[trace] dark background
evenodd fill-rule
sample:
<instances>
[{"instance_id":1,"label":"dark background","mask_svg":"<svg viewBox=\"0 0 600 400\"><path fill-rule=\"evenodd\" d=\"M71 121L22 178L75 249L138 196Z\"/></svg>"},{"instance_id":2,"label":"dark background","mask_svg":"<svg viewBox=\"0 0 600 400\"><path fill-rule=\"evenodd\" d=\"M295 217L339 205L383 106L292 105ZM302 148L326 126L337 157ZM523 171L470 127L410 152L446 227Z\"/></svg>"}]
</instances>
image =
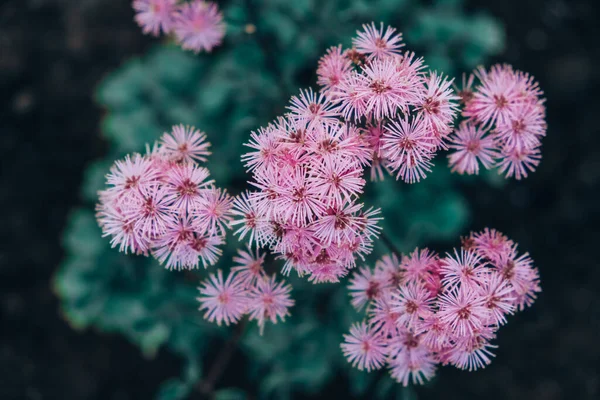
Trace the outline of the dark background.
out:
<instances>
[{"instance_id":1,"label":"dark background","mask_svg":"<svg viewBox=\"0 0 600 400\"><path fill-rule=\"evenodd\" d=\"M91 96L98 81L132 55L140 54L151 45L152 39L143 36L134 22L129 0L0 0L0 399L150 399L162 381L179 373L179 360L163 352L152 360L145 360L137 349L120 336L73 331L59 315L58 302L48 282L63 256L60 239L69 209L78 204L83 169L88 162L101 156L106 148L99 135L99 123L103 113ZM497 356L491 367L473 374L444 367L434 384L417 391L425 399L600 399L600 271L597 252L600 241L599 229L600 133L598 118L600 111L600 38L598 1L522 0L496 1L470 0L469 8L488 10L506 26L507 49L498 59L535 75L548 97L548 135L543 144L543 159L538 171L522 182L513 181L498 190L484 185L463 187L471 205L473 230L489 225L502 231L530 252L541 272L543 292L533 308L516 316L499 334ZM328 399L344 392L344 381L326 389Z\"/></svg>"}]
</instances>

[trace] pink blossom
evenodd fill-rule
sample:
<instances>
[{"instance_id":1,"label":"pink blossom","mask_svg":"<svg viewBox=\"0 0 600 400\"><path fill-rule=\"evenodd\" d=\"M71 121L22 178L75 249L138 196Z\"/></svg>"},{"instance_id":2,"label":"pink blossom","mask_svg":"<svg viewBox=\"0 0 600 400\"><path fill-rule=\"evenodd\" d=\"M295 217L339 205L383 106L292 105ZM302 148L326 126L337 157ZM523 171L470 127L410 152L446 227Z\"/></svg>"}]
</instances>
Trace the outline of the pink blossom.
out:
<instances>
[{"instance_id":1,"label":"pink blossom","mask_svg":"<svg viewBox=\"0 0 600 400\"><path fill-rule=\"evenodd\" d=\"M433 311L433 298L430 293L420 281L419 283L411 282L405 285L401 285L392 300L393 311L399 314L398 324L414 330L417 325L419 320L428 317Z\"/></svg>"},{"instance_id":2,"label":"pink blossom","mask_svg":"<svg viewBox=\"0 0 600 400\"><path fill-rule=\"evenodd\" d=\"M390 373L393 378L404 386L408 386L409 382L416 384L422 384L426 381L431 379L435 374L436 359L430 350L425 347L421 342L421 338L408 330L402 330L399 335L390 339L389 350L388 348L389 356L388 361L390 368Z\"/></svg>"},{"instance_id":3,"label":"pink blossom","mask_svg":"<svg viewBox=\"0 0 600 400\"><path fill-rule=\"evenodd\" d=\"M370 301L379 299L385 292L386 282L382 281L382 278L376 274L374 274L370 268L366 267L360 269L360 271L355 273L349 283L350 296L352 297L352 305L359 311Z\"/></svg>"},{"instance_id":4,"label":"pink blossom","mask_svg":"<svg viewBox=\"0 0 600 400\"><path fill-rule=\"evenodd\" d=\"M472 247L479 255L488 259L494 264L498 263L500 260L505 259L511 255L514 244L514 242L510 240L502 233L494 229L486 228L482 231L471 235Z\"/></svg>"},{"instance_id":5,"label":"pink blossom","mask_svg":"<svg viewBox=\"0 0 600 400\"><path fill-rule=\"evenodd\" d=\"M133 7L136 12L135 20L142 29L145 34L151 34L154 36L158 36L161 31L166 34L170 32L172 27L175 8L177 0L133 0Z\"/></svg>"},{"instance_id":6,"label":"pink blossom","mask_svg":"<svg viewBox=\"0 0 600 400\"><path fill-rule=\"evenodd\" d=\"M482 328L487 320L488 311L485 307L485 299L476 291L471 289L467 286L462 286L445 292L440 295L439 302L439 314L441 322L448 325L453 335L462 336L473 335L474 332Z\"/></svg>"},{"instance_id":7,"label":"pink blossom","mask_svg":"<svg viewBox=\"0 0 600 400\"><path fill-rule=\"evenodd\" d=\"M496 150L496 144L492 136L488 135L486 130L468 121L464 121L459 127L450 137L448 148L456 150L448 155L449 164L452 168L452 172L465 173L470 175L479 173L479 162L487 169L491 168L494 164L494 159L497 155Z\"/></svg>"},{"instance_id":8,"label":"pink blossom","mask_svg":"<svg viewBox=\"0 0 600 400\"><path fill-rule=\"evenodd\" d=\"M422 118L417 117L411 120L404 118L394 121L387 126L387 133L382 140L383 142L383 150L389 162L390 169L396 173L397 179L402 178L405 182L410 183L417 182L426 177L425 173L431 171L431 162L433 147L430 136L427 131Z\"/></svg>"},{"instance_id":9,"label":"pink blossom","mask_svg":"<svg viewBox=\"0 0 600 400\"><path fill-rule=\"evenodd\" d=\"M447 290L451 290L460 285L460 287L466 286L472 288L478 285L485 277L486 270L483 267L481 257L472 251L466 251L462 248L459 254L455 248L454 255L448 254L441 261L440 273L442 277L442 282Z\"/></svg>"},{"instance_id":10,"label":"pink blossom","mask_svg":"<svg viewBox=\"0 0 600 400\"><path fill-rule=\"evenodd\" d=\"M509 178L514 176L518 180L527 177L529 172L533 172L539 164L541 157L539 148L535 148L517 147L519 146L512 147L505 145L501 151L500 160L498 164L500 174L505 174L505 177Z\"/></svg>"},{"instance_id":11,"label":"pink blossom","mask_svg":"<svg viewBox=\"0 0 600 400\"><path fill-rule=\"evenodd\" d=\"M222 41L225 34L225 25L222 20L223 16L215 3L198 0L194 0L193 2L181 4L173 24L173 30L178 41L181 45L183 49L191 50L198 54L201 51L211 52L213 48L219 45Z\"/></svg>"},{"instance_id":12,"label":"pink blossom","mask_svg":"<svg viewBox=\"0 0 600 400\"><path fill-rule=\"evenodd\" d=\"M165 156L171 160L178 162L199 162L206 161L206 156L211 154L208 150L210 145L206 140L206 134L192 127L185 127L181 124L173 127L171 133L166 133L162 136L161 141L162 146Z\"/></svg>"},{"instance_id":13,"label":"pink blossom","mask_svg":"<svg viewBox=\"0 0 600 400\"><path fill-rule=\"evenodd\" d=\"M389 26L387 26L384 32L384 25L382 22L378 30L374 22L369 25L363 25L363 31L357 31L358 36L353 39L353 44L357 51L366 54L371 58L381 58L389 56L393 56L400 53L400 48L404 46L401 33L396 33L396 29Z\"/></svg>"},{"instance_id":14,"label":"pink blossom","mask_svg":"<svg viewBox=\"0 0 600 400\"><path fill-rule=\"evenodd\" d=\"M373 331L363 322L352 326L349 334L344 334L344 341L341 345L344 354L350 363L360 370L366 369L368 371L379 369L383 366L387 354L385 338L377 331Z\"/></svg>"},{"instance_id":15,"label":"pink blossom","mask_svg":"<svg viewBox=\"0 0 600 400\"><path fill-rule=\"evenodd\" d=\"M324 56L319 61L317 72L318 79L317 83L324 88L321 90L326 94L333 92L349 73L351 69L351 61L347 58L342 49L341 45L329 48Z\"/></svg>"},{"instance_id":16,"label":"pink blossom","mask_svg":"<svg viewBox=\"0 0 600 400\"><path fill-rule=\"evenodd\" d=\"M228 225L232 219L230 214L233 200L224 189L212 188L205 191L200 199L194 205L192 213L196 218L196 225L203 231L213 235L224 236Z\"/></svg>"},{"instance_id":17,"label":"pink blossom","mask_svg":"<svg viewBox=\"0 0 600 400\"><path fill-rule=\"evenodd\" d=\"M192 211L195 205L202 197L214 182L213 180L208 180L209 174L208 169L196 165L192 163L181 164L177 164L168 169L166 173L166 189L170 196L175 198L173 205L173 211L177 211L180 208L185 211Z\"/></svg>"},{"instance_id":18,"label":"pink blossom","mask_svg":"<svg viewBox=\"0 0 600 400\"><path fill-rule=\"evenodd\" d=\"M220 326L222 322L226 325L237 322L247 310L247 294L241 282L234 273L229 274L226 281L223 280L223 272L219 269L216 275L212 273L199 289L201 296L196 299L201 303L200 310L206 310L203 316L211 322L215 322Z\"/></svg>"},{"instance_id":19,"label":"pink blossom","mask_svg":"<svg viewBox=\"0 0 600 400\"><path fill-rule=\"evenodd\" d=\"M417 111L422 115L424 122L429 128L441 146L443 140L452 130L455 116L457 112L458 106L456 102L458 98L454 93L451 86L452 82L432 71L425 81L425 91L422 98L418 100L415 106Z\"/></svg>"},{"instance_id":20,"label":"pink blossom","mask_svg":"<svg viewBox=\"0 0 600 400\"><path fill-rule=\"evenodd\" d=\"M286 316L290 315L288 308L294 305L294 300L290 299L291 286L275 280L275 275L270 278L265 277L258 280L256 286L252 287L248 295L248 311L250 320L257 320L260 331L262 333L265 321L270 321L275 324L279 318L283 322Z\"/></svg>"},{"instance_id":21,"label":"pink blossom","mask_svg":"<svg viewBox=\"0 0 600 400\"><path fill-rule=\"evenodd\" d=\"M311 89L300 91L300 96L293 96L290 101L291 105L287 107L290 111L291 120L300 125L305 126L309 129L313 129L319 125L332 125L336 126L338 123L338 115L333 106L322 93L316 93Z\"/></svg>"},{"instance_id":22,"label":"pink blossom","mask_svg":"<svg viewBox=\"0 0 600 400\"><path fill-rule=\"evenodd\" d=\"M238 279L241 281L245 288L255 286L258 279L263 277L265 273L264 270L264 264L265 254L261 255L258 249L253 252L249 245L246 250L238 249L238 255L233 257L233 262L240 265L231 269L232 273L237 273Z\"/></svg>"},{"instance_id":23,"label":"pink blossom","mask_svg":"<svg viewBox=\"0 0 600 400\"><path fill-rule=\"evenodd\" d=\"M488 342L495 337L491 330L486 328L476 331L471 335L458 338L454 344L447 351L447 362L453 365L460 369L467 369L473 371L486 366L490 364L494 355L489 349L498 347Z\"/></svg>"}]
</instances>

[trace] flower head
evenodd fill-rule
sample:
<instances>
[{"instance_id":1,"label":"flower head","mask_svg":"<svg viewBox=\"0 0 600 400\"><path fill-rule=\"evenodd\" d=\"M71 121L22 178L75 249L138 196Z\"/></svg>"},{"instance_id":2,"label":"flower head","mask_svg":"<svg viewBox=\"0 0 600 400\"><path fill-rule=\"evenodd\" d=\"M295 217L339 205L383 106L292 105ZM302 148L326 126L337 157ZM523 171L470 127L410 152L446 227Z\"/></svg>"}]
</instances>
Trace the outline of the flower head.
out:
<instances>
[{"instance_id":1,"label":"flower head","mask_svg":"<svg viewBox=\"0 0 600 400\"><path fill-rule=\"evenodd\" d=\"M178 41L182 46L183 49L191 50L197 53L201 51L211 52L214 47L220 44L225 34L225 25L222 21L223 17L216 4L211 2L207 2L202 0L196 0L189 3L184 3L180 6L174 22L173 30Z\"/></svg>"},{"instance_id":2,"label":"flower head","mask_svg":"<svg viewBox=\"0 0 600 400\"><path fill-rule=\"evenodd\" d=\"M241 282L235 273L231 273L224 282L222 270L218 270L216 274L211 274L208 280L204 281L199 289L201 296L196 299L201 303L200 310L205 310L205 318L211 322L215 321L218 325L224 324L236 323L247 310L247 294Z\"/></svg>"}]
</instances>

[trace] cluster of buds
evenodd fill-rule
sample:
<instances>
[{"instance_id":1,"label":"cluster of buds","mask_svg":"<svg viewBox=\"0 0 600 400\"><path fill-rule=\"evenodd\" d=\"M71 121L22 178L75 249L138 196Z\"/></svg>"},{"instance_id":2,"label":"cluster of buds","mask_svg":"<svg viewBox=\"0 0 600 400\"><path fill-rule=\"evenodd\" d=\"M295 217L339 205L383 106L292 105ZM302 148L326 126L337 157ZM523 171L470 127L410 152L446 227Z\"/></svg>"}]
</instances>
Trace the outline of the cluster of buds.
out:
<instances>
[{"instance_id":1,"label":"cluster of buds","mask_svg":"<svg viewBox=\"0 0 600 400\"><path fill-rule=\"evenodd\" d=\"M146 155L135 154L116 161L107 177L107 189L99 192L99 202L97 206L97 218L104 236L110 236L112 247L118 246L120 251L153 256L168 269L190 269L198 267L200 260L204 266L215 264L223 251L217 246L223 244L227 225L231 219L232 198L223 190L216 188L207 168L198 166L198 162L206 161L206 157L209 153L205 134L191 127L173 126L172 132L164 134L159 143L148 149Z\"/></svg>"},{"instance_id":2,"label":"cluster of buds","mask_svg":"<svg viewBox=\"0 0 600 400\"><path fill-rule=\"evenodd\" d=\"M151 34L157 37L160 33L167 34L173 34L183 49L191 50L197 53L201 51L209 52L221 43L225 33L225 25L223 21L223 17L216 4L202 0L183 1L173 0L133 0L133 7L136 13L135 19L145 34Z\"/></svg>"},{"instance_id":3,"label":"cluster of buds","mask_svg":"<svg viewBox=\"0 0 600 400\"><path fill-rule=\"evenodd\" d=\"M463 86L459 93L464 108L463 113L465 119L450 139L450 147L455 151L449 155L449 163L453 170L460 173L477 174L480 162L486 170L496 166L507 178L513 177L519 180L528 176L528 172L534 171L541 159L540 149L541 139L546 133L546 128L544 99L538 84L529 74L514 69L509 65L495 65L488 71L481 67L467 79L463 78ZM478 83L474 87L475 79Z\"/></svg>"},{"instance_id":4,"label":"cluster of buds","mask_svg":"<svg viewBox=\"0 0 600 400\"><path fill-rule=\"evenodd\" d=\"M516 244L498 231L486 229L464 239L460 250L442 257L426 249L417 249L408 256L389 255L377 262L373 271L366 266L354 275L349 286L353 305L359 310L367 306L367 320L353 326L341 346L345 355L354 366L369 371L388 365L392 377L404 385L422 383L434 375L437 364L450 365L471 371L488 366L493 356L492 349L498 347L490 343L500 326L506 323L506 316L531 305L540 291L539 275L528 254L518 255Z\"/></svg>"},{"instance_id":5,"label":"cluster of buds","mask_svg":"<svg viewBox=\"0 0 600 400\"><path fill-rule=\"evenodd\" d=\"M276 323L289 315L288 309L294 305L294 300L290 298L291 286L282 282L277 282L275 275L269 277L264 270L264 262L265 256L249 248L245 250L238 250L238 255L233 258L234 265L225 281L221 269L204 281L199 289L201 296L197 299L201 303L200 310L205 310L205 318L211 322L228 325L237 323L246 313L250 320L257 320L261 335L266 321Z\"/></svg>"}]
</instances>

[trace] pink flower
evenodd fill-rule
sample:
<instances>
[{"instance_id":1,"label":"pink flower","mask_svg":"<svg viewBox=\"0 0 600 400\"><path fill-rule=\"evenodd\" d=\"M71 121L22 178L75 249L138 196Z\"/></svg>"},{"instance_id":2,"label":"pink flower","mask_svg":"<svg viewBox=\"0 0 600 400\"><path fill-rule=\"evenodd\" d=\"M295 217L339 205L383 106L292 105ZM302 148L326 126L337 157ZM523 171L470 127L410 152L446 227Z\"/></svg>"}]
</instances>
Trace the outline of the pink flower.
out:
<instances>
[{"instance_id":1,"label":"pink flower","mask_svg":"<svg viewBox=\"0 0 600 400\"><path fill-rule=\"evenodd\" d=\"M168 222L173 217L173 212L171 208L173 201L173 196L165 187L150 186L150 190L144 190L137 194L130 194L127 206L123 207L123 213L127 220L134 224L134 229L139 231L142 237L152 240L164 233Z\"/></svg>"},{"instance_id":2,"label":"pink flower","mask_svg":"<svg viewBox=\"0 0 600 400\"><path fill-rule=\"evenodd\" d=\"M410 183L417 182L426 177L425 172L431 171L431 162L433 147L430 136L427 131L422 118L417 117L411 120L404 118L391 122L387 127L387 133L382 140L383 144L383 151L390 162L389 168L397 174L397 179L402 178L405 182Z\"/></svg>"},{"instance_id":3,"label":"pink flower","mask_svg":"<svg viewBox=\"0 0 600 400\"><path fill-rule=\"evenodd\" d=\"M133 157L127 156L122 160L117 160L107 176L107 184L113 187L108 189L113 192L119 197L131 192L139 193L141 190L147 191L151 190L156 184L160 172L151 161L138 154L134 154Z\"/></svg>"},{"instance_id":4,"label":"pink flower","mask_svg":"<svg viewBox=\"0 0 600 400\"><path fill-rule=\"evenodd\" d=\"M346 56L342 50L341 44L339 46L329 48L324 56L319 61L317 72L318 79L317 83L324 88L322 90L324 94L329 94L334 91L350 72L351 68L351 61Z\"/></svg>"},{"instance_id":5,"label":"pink flower","mask_svg":"<svg viewBox=\"0 0 600 400\"><path fill-rule=\"evenodd\" d=\"M206 140L206 134L192 127L185 127L181 124L173 127L171 133L166 133L161 137L161 142L165 156L171 160L177 162L192 162L207 161L206 156L211 154L208 150L210 145Z\"/></svg>"},{"instance_id":6,"label":"pink flower","mask_svg":"<svg viewBox=\"0 0 600 400\"><path fill-rule=\"evenodd\" d=\"M206 232L211 235L225 236L226 228L232 219L231 211L233 200L224 189L212 188L203 192L203 196L195 203L192 213L196 218L195 222L201 231Z\"/></svg>"},{"instance_id":7,"label":"pink flower","mask_svg":"<svg viewBox=\"0 0 600 400\"><path fill-rule=\"evenodd\" d=\"M234 273L229 274L227 280L223 282L223 274L219 268L216 275L212 273L207 280L202 282L202 286L198 288L201 296L196 299L201 303L200 310L206 310L203 316L211 322L215 321L220 326L222 322L226 325L237 322L247 310L247 294L242 284Z\"/></svg>"},{"instance_id":8,"label":"pink flower","mask_svg":"<svg viewBox=\"0 0 600 400\"><path fill-rule=\"evenodd\" d=\"M491 168L494 164L494 159L497 155L496 150L496 144L491 136L487 135L487 131L468 121L463 121L459 127L450 137L450 143L448 147L456 151L448 155L449 164L452 168L452 172L457 172L460 174L479 174L479 162L487 169Z\"/></svg>"},{"instance_id":9,"label":"pink flower","mask_svg":"<svg viewBox=\"0 0 600 400\"><path fill-rule=\"evenodd\" d=\"M225 33L225 25L222 21L223 17L216 4L211 2L206 2L202 0L195 0L189 3L184 3L180 6L173 25L173 30L178 41L182 46L183 49L191 50L198 54L201 51L209 52L221 43Z\"/></svg>"},{"instance_id":10,"label":"pink flower","mask_svg":"<svg viewBox=\"0 0 600 400\"><path fill-rule=\"evenodd\" d=\"M386 282L382 281L381 277L373 273L371 269L366 267L360 269L358 272L354 273L349 285L350 295L352 298L351 304L359 311L370 301L379 299L385 293Z\"/></svg>"},{"instance_id":11,"label":"pink flower","mask_svg":"<svg viewBox=\"0 0 600 400\"><path fill-rule=\"evenodd\" d=\"M316 93L310 88L309 90L300 91L300 96L293 96L290 101L291 105L287 107L290 111L291 119L300 126L305 126L309 129L313 129L317 127L331 125L336 126L339 122L337 118L338 114L334 109L333 104L321 93Z\"/></svg>"},{"instance_id":12,"label":"pink flower","mask_svg":"<svg viewBox=\"0 0 600 400\"><path fill-rule=\"evenodd\" d=\"M103 232L102 237L111 236L111 247L119 246L119 251L127 254L129 251L136 254L143 254L147 253L149 246L149 241L147 237L142 236L141 231L134 229L134 221L124 215L120 208L108 202L104 202L97 206L97 218Z\"/></svg>"},{"instance_id":13,"label":"pink flower","mask_svg":"<svg viewBox=\"0 0 600 400\"><path fill-rule=\"evenodd\" d=\"M249 243L252 243L255 238L259 244L264 243L262 232L264 227L268 224L267 218L258 212L253 199L249 192L244 192L234 198L233 207L231 212L234 219L231 223L232 228L239 224L240 226L234 233L239 236L240 240L244 238L248 233L249 237Z\"/></svg>"},{"instance_id":14,"label":"pink flower","mask_svg":"<svg viewBox=\"0 0 600 400\"><path fill-rule=\"evenodd\" d=\"M405 45L401 43L402 39L402 34L400 33L395 34L396 29L389 26L384 30L384 25L382 22L378 30L374 22L369 25L363 25L363 31L357 31L358 37L353 38L353 46L360 52L368 55L370 59L377 58L381 58L389 56L393 56L400 53L400 48Z\"/></svg>"},{"instance_id":15,"label":"pink flower","mask_svg":"<svg viewBox=\"0 0 600 400\"><path fill-rule=\"evenodd\" d=\"M509 282L513 289L511 294L514 299L514 304L520 311L526 307L531 305L537 297L537 293L541 292L539 281L539 271L532 265L533 263L528 253L526 253L518 257L514 248L512 253L503 257L498 263L497 267L501 275Z\"/></svg>"},{"instance_id":16,"label":"pink flower","mask_svg":"<svg viewBox=\"0 0 600 400\"><path fill-rule=\"evenodd\" d=\"M173 205L173 211L177 211L181 209L184 211L191 211L197 203L205 194L209 187L213 184L214 180L207 180L210 175L208 169L196 165L192 163L176 164L167 170L165 179L166 183L166 190L171 196L175 198Z\"/></svg>"},{"instance_id":17,"label":"pink flower","mask_svg":"<svg viewBox=\"0 0 600 400\"><path fill-rule=\"evenodd\" d=\"M154 36L158 36L161 31L166 34L170 32L173 24L173 18L177 0L133 0L133 7L136 12L135 20L142 29L145 34L151 34Z\"/></svg>"},{"instance_id":18,"label":"pink flower","mask_svg":"<svg viewBox=\"0 0 600 400\"><path fill-rule=\"evenodd\" d=\"M344 341L341 345L342 350L349 362L360 370L366 369L368 371L380 369L384 364L387 353L386 348L386 340L380 332L371 330L364 322L359 324L355 324L351 327L349 335L344 334Z\"/></svg>"},{"instance_id":19,"label":"pink flower","mask_svg":"<svg viewBox=\"0 0 600 400\"><path fill-rule=\"evenodd\" d=\"M489 318L491 325L499 326L506 323L506 314L513 314L515 308L514 304L516 299L513 294L513 287L500 273L492 271L485 275L480 288L481 294L484 297L485 305L489 312Z\"/></svg>"},{"instance_id":20,"label":"pink flower","mask_svg":"<svg viewBox=\"0 0 600 400\"><path fill-rule=\"evenodd\" d=\"M432 71L425 81L425 91L422 98L417 101L416 106L416 110L422 114L424 122L433 133L434 137L441 142L452 130L453 125L458 106L456 102L459 98L454 93L451 87L452 82Z\"/></svg>"},{"instance_id":21,"label":"pink flower","mask_svg":"<svg viewBox=\"0 0 600 400\"><path fill-rule=\"evenodd\" d=\"M261 255L258 249L253 252L249 245L246 250L238 249L238 255L233 257L233 262L240 265L231 269L232 273L236 273L240 281L241 281L245 288L255 286L258 279L263 277L265 273L263 265L264 265L265 254Z\"/></svg>"},{"instance_id":22,"label":"pink flower","mask_svg":"<svg viewBox=\"0 0 600 400\"><path fill-rule=\"evenodd\" d=\"M421 342L420 337L407 330L401 330L398 336L390 338L389 345L389 356L388 361L390 368L390 373L393 378L404 386L408 386L409 382L416 384L422 384L426 381L431 379L435 374L436 359L430 350L425 347Z\"/></svg>"},{"instance_id":23,"label":"pink flower","mask_svg":"<svg viewBox=\"0 0 600 400\"><path fill-rule=\"evenodd\" d=\"M510 120L503 123L498 123L496 129L496 138L510 148L526 148L530 149L538 147L541 143L541 139L546 133L545 111L544 107L536 103L526 103L517 109L511 117Z\"/></svg>"},{"instance_id":24,"label":"pink flower","mask_svg":"<svg viewBox=\"0 0 600 400\"><path fill-rule=\"evenodd\" d=\"M412 282L400 286L398 291L394 295L391 305L395 308L392 310L400 315L397 322L400 325L413 330L416 328L419 320L428 317L433 311L433 298L430 293L420 281L419 283Z\"/></svg>"},{"instance_id":25,"label":"pink flower","mask_svg":"<svg viewBox=\"0 0 600 400\"><path fill-rule=\"evenodd\" d=\"M468 286L463 286L444 292L439 299L439 311L440 321L449 327L453 335L462 336L474 335L474 332L482 328L487 320L488 311L485 307L485 300L477 291L473 290Z\"/></svg>"},{"instance_id":26,"label":"pink flower","mask_svg":"<svg viewBox=\"0 0 600 400\"><path fill-rule=\"evenodd\" d=\"M284 321L286 316L290 315L288 308L294 305L294 300L290 299L291 286L275 280L275 275L270 278L265 277L258 280L256 286L252 287L248 295L248 311L250 320L257 320L260 331L262 333L265 321L269 320L275 324L278 319Z\"/></svg>"},{"instance_id":27,"label":"pink flower","mask_svg":"<svg viewBox=\"0 0 600 400\"><path fill-rule=\"evenodd\" d=\"M394 311L394 307L391 306L392 301L391 292L386 290L382 295L375 299L371 308L369 308L369 325L376 331L381 331L384 336L393 336L397 334L398 326L397 320L400 316L400 314Z\"/></svg>"},{"instance_id":28,"label":"pink flower","mask_svg":"<svg viewBox=\"0 0 600 400\"><path fill-rule=\"evenodd\" d=\"M482 231L471 235L473 245L472 246L475 251L481 256L486 258L495 264L511 255L514 244L514 242L498 231L494 229L486 228Z\"/></svg>"},{"instance_id":29,"label":"pink flower","mask_svg":"<svg viewBox=\"0 0 600 400\"><path fill-rule=\"evenodd\" d=\"M489 343L495 336L490 329L485 328L475 331L472 335L468 335L457 339L453 346L448 348L446 357L448 362L460 369L467 369L473 371L486 366L490 364L494 354L488 349L498 347Z\"/></svg>"},{"instance_id":30,"label":"pink flower","mask_svg":"<svg viewBox=\"0 0 600 400\"><path fill-rule=\"evenodd\" d=\"M439 261L439 256L426 248L419 250L417 247L410 255L403 258L401 266L403 270L403 283L409 283L411 282L416 283L426 280L428 274L437 269Z\"/></svg>"},{"instance_id":31,"label":"pink flower","mask_svg":"<svg viewBox=\"0 0 600 400\"><path fill-rule=\"evenodd\" d=\"M461 249L460 254L454 248L454 256L447 254L445 258L441 259L441 264L440 273L442 277L442 282L447 290L452 290L458 286L463 287L473 288L481 282L486 271L481 262L481 257L474 252Z\"/></svg>"},{"instance_id":32,"label":"pink flower","mask_svg":"<svg viewBox=\"0 0 600 400\"><path fill-rule=\"evenodd\" d=\"M540 163L541 156L538 148L534 148L530 149L525 147L512 147L505 145L501 151L500 160L498 163L499 173L504 174L506 178L515 177L515 179L519 180L528 176L528 172L533 172Z\"/></svg>"}]
</instances>

